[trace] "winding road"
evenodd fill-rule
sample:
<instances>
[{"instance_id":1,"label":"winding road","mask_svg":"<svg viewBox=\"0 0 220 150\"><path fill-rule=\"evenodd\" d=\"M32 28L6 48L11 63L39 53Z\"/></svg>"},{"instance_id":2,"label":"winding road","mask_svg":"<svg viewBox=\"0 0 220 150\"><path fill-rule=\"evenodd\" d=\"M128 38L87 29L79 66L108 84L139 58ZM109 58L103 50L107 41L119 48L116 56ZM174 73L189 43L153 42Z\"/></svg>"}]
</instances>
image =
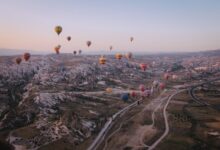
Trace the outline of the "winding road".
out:
<instances>
[{"instance_id":1,"label":"winding road","mask_svg":"<svg viewBox=\"0 0 220 150\"><path fill-rule=\"evenodd\" d=\"M163 115L165 123L165 130L161 137L156 140L150 147L149 145L149 150L151 150L155 149L158 144L166 137L169 132L169 126L168 119L166 111L168 105L171 99L176 95L184 91L186 91L186 89L182 89L184 90L180 90L171 95L168 99L166 104L165 105L163 109Z\"/></svg>"}]
</instances>

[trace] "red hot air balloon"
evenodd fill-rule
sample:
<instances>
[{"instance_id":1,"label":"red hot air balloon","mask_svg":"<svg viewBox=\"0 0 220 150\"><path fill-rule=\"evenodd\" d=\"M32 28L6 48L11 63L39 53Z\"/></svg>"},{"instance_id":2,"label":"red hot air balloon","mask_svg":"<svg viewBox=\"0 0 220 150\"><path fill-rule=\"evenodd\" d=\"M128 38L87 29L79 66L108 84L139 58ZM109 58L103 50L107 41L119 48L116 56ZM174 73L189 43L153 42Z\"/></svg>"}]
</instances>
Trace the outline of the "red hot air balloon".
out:
<instances>
[{"instance_id":1,"label":"red hot air balloon","mask_svg":"<svg viewBox=\"0 0 220 150\"><path fill-rule=\"evenodd\" d=\"M54 49L56 53L57 54L61 53L59 51L61 47L61 45L59 45L54 48Z\"/></svg>"},{"instance_id":2,"label":"red hot air balloon","mask_svg":"<svg viewBox=\"0 0 220 150\"><path fill-rule=\"evenodd\" d=\"M130 93L131 97L136 97L137 95L138 94L134 91L131 91Z\"/></svg>"},{"instance_id":3,"label":"red hot air balloon","mask_svg":"<svg viewBox=\"0 0 220 150\"><path fill-rule=\"evenodd\" d=\"M140 91L143 91L141 92L145 91L145 87L142 83L139 87Z\"/></svg>"},{"instance_id":4,"label":"red hot air balloon","mask_svg":"<svg viewBox=\"0 0 220 150\"><path fill-rule=\"evenodd\" d=\"M16 59L16 63L19 65L22 61L23 60L19 57L17 58Z\"/></svg>"},{"instance_id":5,"label":"red hot air balloon","mask_svg":"<svg viewBox=\"0 0 220 150\"><path fill-rule=\"evenodd\" d=\"M24 53L23 57L25 61L28 61L29 60L31 56L30 53Z\"/></svg>"},{"instance_id":6,"label":"red hot air balloon","mask_svg":"<svg viewBox=\"0 0 220 150\"><path fill-rule=\"evenodd\" d=\"M141 63L140 66L141 70L145 71L147 68L147 64Z\"/></svg>"},{"instance_id":7,"label":"red hot air balloon","mask_svg":"<svg viewBox=\"0 0 220 150\"><path fill-rule=\"evenodd\" d=\"M162 91L165 87L165 83L160 83L159 86Z\"/></svg>"},{"instance_id":8,"label":"red hot air balloon","mask_svg":"<svg viewBox=\"0 0 220 150\"><path fill-rule=\"evenodd\" d=\"M87 43L86 43L88 47L90 47L92 43L91 41L87 41Z\"/></svg>"}]
</instances>

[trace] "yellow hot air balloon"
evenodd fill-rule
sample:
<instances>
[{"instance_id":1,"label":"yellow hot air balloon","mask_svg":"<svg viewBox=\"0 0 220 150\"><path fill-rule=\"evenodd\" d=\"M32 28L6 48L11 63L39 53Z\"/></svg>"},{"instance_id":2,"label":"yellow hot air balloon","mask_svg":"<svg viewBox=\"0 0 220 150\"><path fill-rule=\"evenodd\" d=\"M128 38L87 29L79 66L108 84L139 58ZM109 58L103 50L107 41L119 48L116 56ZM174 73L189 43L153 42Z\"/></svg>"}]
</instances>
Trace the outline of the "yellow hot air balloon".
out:
<instances>
[{"instance_id":1,"label":"yellow hot air balloon","mask_svg":"<svg viewBox=\"0 0 220 150\"><path fill-rule=\"evenodd\" d=\"M103 56L102 55L99 59L99 63L101 64L105 64L106 62L106 58Z\"/></svg>"},{"instance_id":2,"label":"yellow hot air balloon","mask_svg":"<svg viewBox=\"0 0 220 150\"><path fill-rule=\"evenodd\" d=\"M112 91L112 88L106 88L106 92L108 93L112 93L113 89Z\"/></svg>"},{"instance_id":3,"label":"yellow hot air balloon","mask_svg":"<svg viewBox=\"0 0 220 150\"><path fill-rule=\"evenodd\" d=\"M122 54L118 53L115 55L115 58L119 60L123 57Z\"/></svg>"},{"instance_id":4,"label":"yellow hot air balloon","mask_svg":"<svg viewBox=\"0 0 220 150\"><path fill-rule=\"evenodd\" d=\"M60 26L56 26L55 29L55 31L59 36L62 31L62 27Z\"/></svg>"}]
</instances>

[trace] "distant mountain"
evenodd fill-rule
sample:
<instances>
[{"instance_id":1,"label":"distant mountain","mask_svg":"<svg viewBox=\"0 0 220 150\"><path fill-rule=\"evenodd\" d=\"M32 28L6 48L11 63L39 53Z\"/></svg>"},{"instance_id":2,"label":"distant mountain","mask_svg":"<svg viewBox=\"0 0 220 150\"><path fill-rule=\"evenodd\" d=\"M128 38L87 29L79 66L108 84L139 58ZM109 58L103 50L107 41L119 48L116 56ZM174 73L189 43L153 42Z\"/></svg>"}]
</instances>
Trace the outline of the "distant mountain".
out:
<instances>
[{"instance_id":1,"label":"distant mountain","mask_svg":"<svg viewBox=\"0 0 220 150\"><path fill-rule=\"evenodd\" d=\"M214 55L219 56L220 54L220 49L216 49L218 50L213 50L201 51L201 53L207 55L211 56Z\"/></svg>"},{"instance_id":2,"label":"distant mountain","mask_svg":"<svg viewBox=\"0 0 220 150\"><path fill-rule=\"evenodd\" d=\"M219 56L220 54L220 49L216 49L218 50L208 50L193 52L183 52L185 51L179 52L151 52L137 51L133 53L136 55L181 55L196 55L200 54L203 55L207 55L211 56L214 55ZM0 48L0 56L8 56L17 55L21 55L26 52L28 52L34 55L44 55L54 53L46 50L44 51L29 50L11 49L4 48ZM105 50L97 50L95 51L85 51L85 53L83 52L84 54L89 55L101 55L99 54L106 55L113 55L117 52L120 52L120 50L107 51ZM126 51L122 51L121 53L126 53ZM70 51L68 54L71 53Z\"/></svg>"},{"instance_id":3,"label":"distant mountain","mask_svg":"<svg viewBox=\"0 0 220 150\"><path fill-rule=\"evenodd\" d=\"M42 54L40 55L44 54L42 55L47 54L48 54L50 53L40 51L28 50L24 50L14 49L0 48L0 56L6 56L19 55L23 55L23 53L28 52L32 54L37 55Z\"/></svg>"}]
</instances>

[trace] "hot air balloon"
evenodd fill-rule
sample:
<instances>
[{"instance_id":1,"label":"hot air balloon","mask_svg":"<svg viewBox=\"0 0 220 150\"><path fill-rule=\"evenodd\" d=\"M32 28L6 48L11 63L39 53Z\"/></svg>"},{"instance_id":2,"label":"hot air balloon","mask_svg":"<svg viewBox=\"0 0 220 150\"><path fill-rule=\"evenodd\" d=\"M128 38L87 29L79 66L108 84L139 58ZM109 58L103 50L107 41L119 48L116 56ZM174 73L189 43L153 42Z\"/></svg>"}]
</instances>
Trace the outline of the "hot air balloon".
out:
<instances>
[{"instance_id":1,"label":"hot air balloon","mask_svg":"<svg viewBox=\"0 0 220 150\"><path fill-rule=\"evenodd\" d=\"M140 66L141 70L145 71L147 68L147 64L141 63Z\"/></svg>"},{"instance_id":2,"label":"hot air balloon","mask_svg":"<svg viewBox=\"0 0 220 150\"><path fill-rule=\"evenodd\" d=\"M55 29L55 31L59 36L62 31L62 27L60 26L56 26Z\"/></svg>"},{"instance_id":3,"label":"hot air balloon","mask_svg":"<svg viewBox=\"0 0 220 150\"><path fill-rule=\"evenodd\" d=\"M164 79L167 80L169 79L170 75L167 73L164 74Z\"/></svg>"},{"instance_id":4,"label":"hot air balloon","mask_svg":"<svg viewBox=\"0 0 220 150\"><path fill-rule=\"evenodd\" d=\"M176 75L172 75L172 79L175 80L179 77Z\"/></svg>"},{"instance_id":5,"label":"hot air balloon","mask_svg":"<svg viewBox=\"0 0 220 150\"><path fill-rule=\"evenodd\" d=\"M29 60L31 56L30 53L24 53L23 57L25 61L28 61Z\"/></svg>"},{"instance_id":6,"label":"hot air balloon","mask_svg":"<svg viewBox=\"0 0 220 150\"><path fill-rule=\"evenodd\" d=\"M73 51L73 54L76 55L77 53L77 51Z\"/></svg>"},{"instance_id":7,"label":"hot air balloon","mask_svg":"<svg viewBox=\"0 0 220 150\"><path fill-rule=\"evenodd\" d=\"M140 91L144 92L143 91L145 90L145 87L142 83L139 87Z\"/></svg>"},{"instance_id":8,"label":"hot air balloon","mask_svg":"<svg viewBox=\"0 0 220 150\"><path fill-rule=\"evenodd\" d=\"M119 60L123 57L122 54L118 53L115 55L115 58Z\"/></svg>"},{"instance_id":9,"label":"hot air balloon","mask_svg":"<svg viewBox=\"0 0 220 150\"><path fill-rule=\"evenodd\" d=\"M134 38L132 37L130 37L130 41L133 42Z\"/></svg>"},{"instance_id":10,"label":"hot air balloon","mask_svg":"<svg viewBox=\"0 0 220 150\"><path fill-rule=\"evenodd\" d=\"M82 50L79 50L78 53L81 54L82 52Z\"/></svg>"},{"instance_id":11,"label":"hot air balloon","mask_svg":"<svg viewBox=\"0 0 220 150\"><path fill-rule=\"evenodd\" d=\"M165 87L165 83L160 83L159 86L162 91Z\"/></svg>"},{"instance_id":12,"label":"hot air balloon","mask_svg":"<svg viewBox=\"0 0 220 150\"><path fill-rule=\"evenodd\" d=\"M125 55L127 59L131 59L132 57L132 53L130 52Z\"/></svg>"},{"instance_id":13,"label":"hot air balloon","mask_svg":"<svg viewBox=\"0 0 220 150\"><path fill-rule=\"evenodd\" d=\"M134 91L131 91L130 94L132 97L136 97L137 95L138 94Z\"/></svg>"},{"instance_id":14,"label":"hot air balloon","mask_svg":"<svg viewBox=\"0 0 220 150\"><path fill-rule=\"evenodd\" d=\"M159 81L155 80L153 82L153 87L156 88L158 87L159 83Z\"/></svg>"},{"instance_id":15,"label":"hot air balloon","mask_svg":"<svg viewBox=\"0 0 220 150\"><path fill-rule=\"evenodd\" d=\"M67 39L69 42L71 40L71 36L68 36Z\"/></svg>"},{"instance_id":16,"label":"hot air balloon","mask_svg":"<svg viewBox=\"0 0 220 150\"><path fill-rule=\"evenodd\" d=\"M124 93L121 95L121 99L126 102L127 100L128 102L129 97L129 93Z\"/></svg>"},{"instance_id":17,"label":"hot air balloon","mask_svg":"<svg viewBox=\"0 0 220 150\"><path fill-rule=\"evenodd\" d=\"M106 58L103 56L102 55L99 59L99 63L101 64L105 64L106 62Z\"/></svg>"},{"instance_id":18,"label":"hot air balloon","mask_svg":"<svg viewBox=\"0 0 220 150\"><path fill-rule=\"evenodd\" d=\"M61 45L57 45L54 49L57 55L58 54L61 53L59 51L61 47Z\"/></svg>"},{"instance_id":19,"label":"hot air balloon","mask_svg":"<svg viewBox=\"0 0 220 150\"><path fill-rule=\"evenodd\" d=\"M154 60L152 63L153 68L156 64L156 62Z\"/></svg>"},{"instance_id":20,"label":"hot air balloon","mask_svg":"<svg viewBox=\"0 0 220 150\"><path fill-rule=\"evenodd\" d=\"M149 97L150 95L150 90L143 90L145 91L141 92L141 96L144 97Z\"/></svg>"},{"instance_id":21,"label":"hot air balloon","mask_svg":"<svg viewBox=\"0 0 220 150\"><path fill-rule=\"evenodd\" d=\"M106 92L108 93L112 93L112 88L106 88Z\"/></svg>"},{"instance_id":22,"label":"hot air balloon","mask_svg":"<svg viewBox=\"0 0 220 150\"><path fill-rule=\"evenodd\" d=\"M110 51L113 49L113 46L111 46L109 47Z\"/></svg>"},{"instance_id":23,"label":"hot air balloon","mask_svg":"<svg viewBox=\"0 0 220 150\"><path fill-rule=\"evenodd\" d=\"M22 61L23 60L19 57L17 58L16 59L16 63L19 65Z\"/></svg>"},{"instance_id":24,"label":"hot air balloon","mask_svg":"<svg viewBox=\"0 0 220 150\"><path fill-rule=\"evenodd\" d=\"M90 47L92 43L91 41L87 41L87 43L86 43L88 47Z\"/></svg>"}]
</instances>

